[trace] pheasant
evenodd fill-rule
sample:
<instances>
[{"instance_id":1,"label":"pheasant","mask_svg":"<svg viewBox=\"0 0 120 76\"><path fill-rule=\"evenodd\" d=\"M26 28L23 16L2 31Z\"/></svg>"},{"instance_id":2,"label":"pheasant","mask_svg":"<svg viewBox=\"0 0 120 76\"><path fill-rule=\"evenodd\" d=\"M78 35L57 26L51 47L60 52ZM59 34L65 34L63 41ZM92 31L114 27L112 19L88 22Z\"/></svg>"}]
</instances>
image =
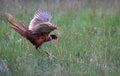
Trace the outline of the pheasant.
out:
<instances>
[{"instance_id":1,"label":"pheasant","mask_svg":"<svg viewBox=\"0 0 120 76\"><path fill-rule=\"evenodd\" d=\"M54 39L55 41L58 37L54 34L51 34L49 33L57 29L58 27L54 25L50 22L52 17L50 13L46 11L37 11L34 16L29 25L29 27L27 27L23 24L21 24L15 20L13 16L11 14L7 13L5 15L6 18L11 25L12 23L12 26L10 26L22 36L24 37L33 44L36 48L37 49L44 43L50 41Z\"/></svg>"}]
</instances>

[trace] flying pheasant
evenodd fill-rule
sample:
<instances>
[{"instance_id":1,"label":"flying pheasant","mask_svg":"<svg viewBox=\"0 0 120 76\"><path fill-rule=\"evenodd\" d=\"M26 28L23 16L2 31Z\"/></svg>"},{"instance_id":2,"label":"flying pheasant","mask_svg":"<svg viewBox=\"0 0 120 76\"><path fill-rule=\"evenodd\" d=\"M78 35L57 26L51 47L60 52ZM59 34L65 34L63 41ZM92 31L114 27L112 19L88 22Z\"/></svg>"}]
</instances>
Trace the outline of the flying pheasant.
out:
<instances>
[{"instance_id":1,"label":"flying pheasant","mask_svg":"<svg viewBox=\"0 0 120 76\"><path fill-rule=\"evenodd\" d=\"M11 25L12 23L12 26L10 26L22 36L24 37L33 44L36 48L37 49L44 43L50 41L54 39L55 41L58 37L56 35L52 34L50 34L50 32L56 30L57 28L58 27L54 25L50 22L52 17L50 13L45 11L37 11L34 16L34 17L31 21L29 27L24 26L24 24L20 24L20 23L16 21L12 15L8 13L5 14L5 16Z\"/></svg>"}]
</instances>

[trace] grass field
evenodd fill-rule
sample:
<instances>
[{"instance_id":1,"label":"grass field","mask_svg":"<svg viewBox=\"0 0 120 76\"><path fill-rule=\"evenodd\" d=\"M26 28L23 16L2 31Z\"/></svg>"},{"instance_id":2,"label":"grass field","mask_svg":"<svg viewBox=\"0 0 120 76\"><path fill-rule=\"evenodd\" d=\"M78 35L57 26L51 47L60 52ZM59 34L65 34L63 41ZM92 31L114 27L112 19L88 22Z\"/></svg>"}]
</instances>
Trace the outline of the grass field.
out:
<instances>
[{"instance_id":1,"label":"grass field","mask_svg":"<svg viewBox=\"0 0 120 76\"><path fill-rule=\"evenodd\" d=\"M42 52L38 53L36 50L26 39L22 37L12 29L11 30L10 25L4 17L0 22L0 76L119 76L120 74L120 12L115 12L115 10L98 8L96 8L88 7L82 10L71 9L73 10L71 10L66 8L62 9L61 8L53 10L48 9L53 15L52 23L56 24L59 28L59 29L51 33L58 35L59 39L56 41L49 42L42 45L42 49L38 49ZM35 11L31 8L27 13L23 13L23 10L20 10L18 14L14 13L16 12L12 12L13 16L20 22L27 24L25 25L29 25L29 23L32 18ZM53 56L52 60L49 59L44 52L45 51L46 51L50 52ZM18 12L18 9L14 9L12 10L17 10Z\"/></svg>"}]
</instances>

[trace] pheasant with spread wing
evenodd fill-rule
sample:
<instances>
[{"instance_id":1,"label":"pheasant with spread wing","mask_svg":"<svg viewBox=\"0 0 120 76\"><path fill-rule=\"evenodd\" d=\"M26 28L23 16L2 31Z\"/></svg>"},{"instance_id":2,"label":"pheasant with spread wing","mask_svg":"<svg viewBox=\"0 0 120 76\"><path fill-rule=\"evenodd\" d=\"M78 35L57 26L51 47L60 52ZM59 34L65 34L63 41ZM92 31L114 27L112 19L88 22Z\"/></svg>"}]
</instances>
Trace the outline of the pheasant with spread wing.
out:
<instances>
[{"instance_id":1,"label":"pheasant with spread wing","mask_svg":"<svg viewBox=\"0 0 120 76\"><path fill-rule=\"evenodd\" d=\"M51 14L45 11L37 11L34 16L34 17L31 21L29 27L27 27L22 24L21 24L15 20L11 14L7 13L6 12L5 16L9 22L10 23L13 25L11 27L21 35L31 42L36 48L37 49L44 43L50 41L54 39L55 41L58 37L56 35L52 34L50 34L50 32L56 30L57 28L58 27L54 25L50 22L52 17Z\"/></svg>"}]
</instances>

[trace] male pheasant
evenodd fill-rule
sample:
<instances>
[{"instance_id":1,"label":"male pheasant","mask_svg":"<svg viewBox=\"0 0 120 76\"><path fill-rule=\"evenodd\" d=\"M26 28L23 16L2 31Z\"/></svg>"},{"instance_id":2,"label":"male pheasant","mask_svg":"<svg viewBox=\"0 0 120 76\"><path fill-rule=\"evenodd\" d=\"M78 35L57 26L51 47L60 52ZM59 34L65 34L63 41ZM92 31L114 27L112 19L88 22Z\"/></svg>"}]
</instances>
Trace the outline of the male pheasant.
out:
<instances>
[{"instance_id":1,"label":"male pheasant","mask_svg":"<svg viewBox=\"0 0 120 76\"><path fill-rule=\"evenodd\" d=\"M12 26L10 26L22 36L24 37L33 44L36 48L37 49L44 43L50 41L54 39L55 41L58 37L56 35L52 34L50 34L50 32L56 30L57 28L58 27L54 25L50 22L52 17L50 13L46 11L37 11L34 16L34 17L31 21L29 27L24 26L24 24L21 24L15 20L11 14L7 13L5 15L6 19L8 20L11 25L12 23Z\"/></svg>"}]
</instances>

